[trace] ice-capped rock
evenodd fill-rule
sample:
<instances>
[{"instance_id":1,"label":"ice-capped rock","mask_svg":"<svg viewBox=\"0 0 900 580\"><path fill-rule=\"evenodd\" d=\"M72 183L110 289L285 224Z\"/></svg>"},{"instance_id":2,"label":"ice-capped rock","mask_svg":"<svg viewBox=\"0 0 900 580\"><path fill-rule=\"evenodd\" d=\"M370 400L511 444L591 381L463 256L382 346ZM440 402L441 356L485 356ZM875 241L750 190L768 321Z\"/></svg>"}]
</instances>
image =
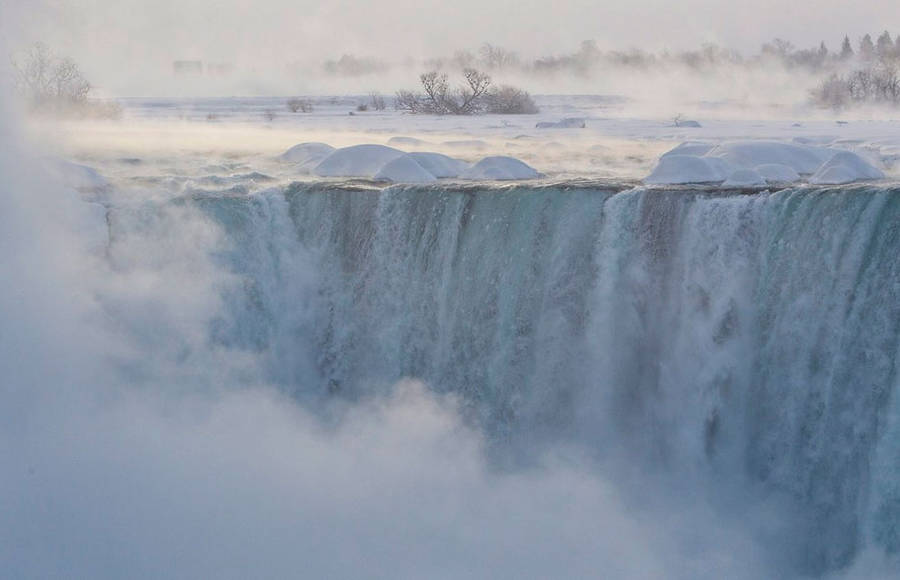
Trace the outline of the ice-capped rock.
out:
<instances>
[{"instance_id":1,"label":"ice-capped rock","mask_svg":"<svg viewBox=\"0 0 900 580\"><path fill-rule=\"evenodd\" d=\"M308 142L298 144L290 148L279 157L280 160L293 163L304 163L313 158L322 159L335 151L335 148L327 144L319 142Z\"/></svg>"},{"instance_id":2,"label":"ice-capped rock","mask_svg":"<svg viewBox=\"0 0 900 580\"><path fill-rule=\"evenodd\" d=\"M514 180L539 178L541 174L527 164L516 158L504 156L491 156L481 160L459 175L461 179L476 180L480 179L497 180Z\"/></svg>"},{"instance_id":3,"label":"ice-capped rock","mask_svg":"<svg viewBox=\"0 0 900 580\"><path fill-rule=\"evenodd\" d=\"M314 174L323 177L374 177L385 165L397 158L406 154L402 151L382 145L372 144L365 144L337 149L317 164L313 170Z\"/></svg>"},{"instance_id":4,"label":"ice-capped rock","mask_svg":"<svg viewBox=\"0 0 900 580\"><path fill-rule=\"evenodd\" d=\"M436 177L424 168L413 158L409 155L403 155L389 162L376 173L374 177L376 180L387 181L402 183L426 183L436 181Z\"/></svg>"},{"instance_id":5,"label":"ice-capped rock","mask_svg":"<svg viewBox=\"0 0 900 580\"><path fill-rule=\"evenodd\" d=\"M438 178L453 178L457 177L469 167L468 163L439 153L429 152L414 152L406 155L409 157L434 176Z\"/></svg>"},{"instance_id":6,"label":"ice-capped rock","mask_svg":"<svg viewBox=\"0 0 900 580\"><path fill-rule=\"evenodd\" d=\"M790 143L785 143L766 141L742 141L720 144L705 154L708 157L718 157L726 160L738 167L750 168L766 164L779 164L786 165L792 168L799 174L813 174L834 152L826 148Z\"/></svg>"},{"instance_id":7,"label":"ice-capped rock","mask_svg":"<svg viewBox=\"0 0 900 580\"><path fill-rule=\"evenodd\" d=\"M775 183L782 184L795 183L800 181L800 175L791 167L783 164L773 163L757 165L754 169L769 183Z\"/></svg>"},{"instance_id":8,"label":"ice-capped rock","mask_svg":"<svg viewBox=\"0 0 900 580\"><path fill-rule=\"evenodd\" d=\"M767 183L766 179L758 172L754 169L745 169L741 168L731 173L722 185L723 187L728 188L759 187L765 186Z\"/></svg>"},{"instance_id":9,"label":"ice-capped rock","mask_svg":"<svg viewBox=\"0 0 900 580\"><path fill-rule=\"evenodd\" d=\"M831 185L844 184L863 180L884 179L884 173L870 164L858 155L849 151L841 151L836 153L827 161L823 164L809 180L811 184Z\"/></svg>"},{"instance_id":10,"label":"ice-capped rock","mask_svg":"<svg viewBox=\"0 0 900 580\"><path fill-rule=\"evenodd\" d=\"M648 184L659 184L716 183L724 181L734 170L723 159L712 159L690 155L668 155L662 157L650 175L643 181Z\"/></svg>"},{"instance_id":11,"label":"ice-capped rock","mask_svg":"<svg viewBox=\"0 0 900 580\"><path fill-rule=\"evenodd\" d=\"M689 141L681 144L660 156L663 157L674 155L684 155L703 156L715 147L715 144Z\"/></svg>"}]
</instances>

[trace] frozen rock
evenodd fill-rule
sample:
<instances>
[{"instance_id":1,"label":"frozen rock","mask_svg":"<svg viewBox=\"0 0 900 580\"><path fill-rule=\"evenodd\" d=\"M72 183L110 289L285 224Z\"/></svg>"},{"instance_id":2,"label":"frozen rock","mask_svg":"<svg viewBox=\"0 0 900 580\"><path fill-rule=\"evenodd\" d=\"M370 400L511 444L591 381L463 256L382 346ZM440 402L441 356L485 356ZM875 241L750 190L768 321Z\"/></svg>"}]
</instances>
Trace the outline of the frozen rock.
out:
<instances>
[{"instance_id":1,"label":"frozen rock","mask_svg":"<svg viewBox=\"0 0 900 580\"><path fill-rule=\"evenodd\" d=\"M457 177L469 167L468 163L439 153L427 152L414 152L407 155L409 157L434 176L438 178L453 178Z\"/></svg>"},{"instance_id":2,"label":"frozen rock","mask_svg":"<svg viewBox=\"0 0 900 580\"><path fill-rule=\"evenodd\" d=\"M535 169L518 159L505 156L491 156L483 159L459 175L460 179L475 180L483 179L494 180L509 180L532 179L542 176Z\"/></svg>"},{"instance_id":3,"label":"frozen rock","mask_svg":"<svg viewBox=\"0 0 900 580\"><path fill-rule=\"evenodd\" d=\"M334 152L335 148L327 144L319 142L307 142L293 146L282 154L279 158L284 161L294 163L304 163L314 158L320 160Z\"/></svg>"},{"instance_id":4,"label":"frozen rock","mask_svg":"<svg viewBox=\"0 0 900 580\"><path fill-rule=\"evenodd\" d=\"M800 175L791 167L783 164L773 163L755 166L755 170L769 183L778 183L783 184L800 182Z\"/></svg>"},{"instance_id":5,"label":"frozen rock","mask_svg":"<svg viewBox=\"0 0 900 580\"><path fill-rule=\"evenodd\" d=\"M850 183L857 181L879 179L884 178L884 173L870 164L857 154L847 151L841 151L833 155L828 161L823 164L809 180L810 184L825 185L834 185Z\"/></svg>"},{"instance_id":6,"label":"frozen rock","mask_svg":"<svg viewBox=\"0 0 900 580\"><path fill-rule=\"evenodd\" d=\"M314 174L323 177L364 177L373 178L385 165L397 158L406 154L402 151L382 145L372 144L364 144L338 149L336 150L322 160L313 170Z\"/></svg>"},{"instance_id":7,"label":"frozen rock","mask_svg":"<svg viewBox=\"0 0 900 580\"><path fill-rule=\"evenodd\" d=\"M799 174L813 174L834 152L824 147L817 147L792 143L785 143L765 141L742 141L721 144L708 152L705 156L722 158L739 167L749 168L767 164L782 164L791 167Z\"/></svg>"},{"instance_id":8,"label":"frozen rock","mask_svg":"<svg viewBox=\"0 0 900 580\"><path fill-rule=\"evenodd\" d=\"M753 169L738 169L729 175L727 179L721 186L728 188L759 187L765 186L768 182L760 173Z\"/></svg>"},{"instance_id":9,"label":"frozen rock","mask_svg":"<svg viewBox=\"0 0 900 580\"><path fill-rule=\"evenodd\" d=\"M436 177L420 165L409 155L404 155L389 162L379 171L374 176L375 180L405 183L424 183L436 181Z\"/></svg>"},{"instance_id":10,"label":"frozen rock","mask_svg":"<svg viewBox=\"0 0 900 580\"><path fill-rule=\"evenodd\" d=\"M712 159L690 155L669 155L661 158L652 173L644 179L644 183L651 184L719 183L723 181L734 170L722 159Z\"/></svg>"},{"instance_id":11,"label":"frozen rock","mask_svg":"<svg viewBox=\"0 0 900 580\"><path fill-rule=\"evenodd\" d=\"M662 157L673 155L684 155L703 156L715 147L715 144L689 141L681 144L672 149L661 156Z\"/></svg>"}]
</instances>

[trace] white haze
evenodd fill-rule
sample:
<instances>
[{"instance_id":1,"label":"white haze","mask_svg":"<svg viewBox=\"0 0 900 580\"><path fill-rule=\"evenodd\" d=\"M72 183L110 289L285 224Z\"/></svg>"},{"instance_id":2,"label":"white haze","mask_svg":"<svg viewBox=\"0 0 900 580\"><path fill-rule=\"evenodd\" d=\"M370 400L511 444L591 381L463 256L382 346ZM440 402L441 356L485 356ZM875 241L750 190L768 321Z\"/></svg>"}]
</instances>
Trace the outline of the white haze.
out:
<instances>
[{"instance_id":1,"label":"white haze","mask_svg":"<svg viewBox=\"0 0 900 580\"><path fill-rule=\"evenodd\" d=\"M464 0L453 2L394 0L366 3L344 1L268 0L261 2L190 0L66 0L44 1L3 0L0 7L7 15L21 12L21 26L6 26L5 39L14 47L41 40L79 61L100 92L111 95L222 94L317 94L395 90L414 80L419 71L392 70L390 81L378 75L341 83L320 76L322 62L348 54L396 63L449 55L461 49L476 50L485 41L519 52L525 59L575 52L582 40L594 40L602 51L638 48L651 51L693 49L710 42L752 54L773 37L787 38L799 47L817 46L822 39L834 50L846 33L855 41L864 34L900 29L900 6L890 0L872 0L862 3L802 0L788 5L774 0L720 2L713 0L687 0L675 6L662 0L643 0L628 3L542 0L479 2ZM172 77L172 62L181 58L236 65L236 72L227 79L215 79L193 86L191 82ZM592 83L562 79L549 86L528 87L532 92L609 92L608 75L597 75ZM286 75L286 65L299 64L299 74Z\"/></svg>"},{"instance_id":2,"label":"white haze","mask_svg":"<svg viewBox=\"0 0 900 580\"><path fill-rule=\"evenodd\" d=\"M411 578L755 578L772 577L780 563L770 538L783 538L787 524L775 505L722 509L649 477L636 482L608 475L622 470L596 462L577 449L549 449L533 468L502 471L491 465L482 434L463 420L453 399L435 396L414 379L397 385L390 393L343 408L298 403L262 383L257 359L210 347L204 339L211 320L221 313L220 292L234 282L209 256L224 240L215 226L190 210L171 211L149 226L146 237L133 235L110 257L93 253L79 227L84 207L75 194L42 174L37 158L43 151L27 151L16 121L20 116L3 85L0 89L0 511L0 567L5 577L157 578L246 577ZM149 11L144 21L130 3L61 3L35 28L87 60L105 54L97 72L109 79L126 66L112 62L130 30L149 54L168 44L160 14L178 14L172 3L140 4ZM301 289L313 275L299 256L295 281ZM862 558L860 574L879 575L881 562ZM223 10L222 31L235 21L228 7L209 2L208 10ZM210 29L199 29L199 37L211 43ZM107 39L87 32L110 31ZM160 34L151 46L150 30Z\"/></svg>"}]
</instances>

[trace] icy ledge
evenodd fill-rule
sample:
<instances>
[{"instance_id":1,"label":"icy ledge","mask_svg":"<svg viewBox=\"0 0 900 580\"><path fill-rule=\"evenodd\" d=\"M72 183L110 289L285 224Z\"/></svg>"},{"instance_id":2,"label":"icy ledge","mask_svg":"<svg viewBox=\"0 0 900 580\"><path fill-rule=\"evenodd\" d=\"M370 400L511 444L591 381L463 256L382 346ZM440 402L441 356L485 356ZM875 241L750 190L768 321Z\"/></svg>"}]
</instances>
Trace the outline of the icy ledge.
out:
<instances>
[{"instance_id":1,"label":"icy ledge","mask_svg":"<svg viewBox=\"0 0 900 580\"><path fill-rule=\"evenodd\" d=\"M797 183L806 179L810 184L833 185L885 178L883 172L855 153L843 150L802 144L761 141L740 141L716 145L692 142L684 143L663 155L650 175L643 180L648 184L720 184L724 187L756 187Z\"/></svg>"},{"instance_id":2,"label":"icy ledge","mask_svg":"<svg viewBox=\"0 0 900 580\"><path fill-rule=\"evenodd\" d=\"M442 179L483 180L526 180L541 177L540 173L522 161L511 157L486 157L471 166L464 161L435 152L418 152L408 153L389 146L374 144L365 144L336 149L321 143L301 143L291 148L279 157L281 161L292 163L298 172L325 177L358 177L398 183L426 183Z\"/></svg>"}]
</instances>

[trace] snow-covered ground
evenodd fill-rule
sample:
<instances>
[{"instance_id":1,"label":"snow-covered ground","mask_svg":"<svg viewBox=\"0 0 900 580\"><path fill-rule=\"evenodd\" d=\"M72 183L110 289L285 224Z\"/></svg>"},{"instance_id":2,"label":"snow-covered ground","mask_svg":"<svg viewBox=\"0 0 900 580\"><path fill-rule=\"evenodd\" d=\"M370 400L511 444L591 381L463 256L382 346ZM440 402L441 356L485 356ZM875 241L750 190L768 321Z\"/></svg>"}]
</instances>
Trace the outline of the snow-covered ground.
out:
<instances>
[{"instance_id":1,"label":"snow-covered ground","mask_svg":"<svg viewBox=\"0 0 900 580\"><path fill-rule=\"evenodd\" d=\"M520 160L546 179L602 179L637 183L651 175L663 155L684 142L700 142L703 153L686 153L702 156L712 147L737 141L772 142L853 152L892 182L900 178L900 112L897 119L857 119L850 115L838 118L807 110L779 110L769 119L746 118L740 110L710 109L710 118L692 115L699 126L675 125L676 112L662 112L655 118L632 118L628 103L619 98L599 96L537 96L541 111L538 115L416 116L391 110L358 112L356 106L368 97L315 97L313 113L290 113L285 98L125 99L122 121L37 124L36 134L57 156L98 169L102 176L155 190L217 190L249 191L278 182L352 176L385 178L394 181L426 181L456 174L474 179L495 179L505 171L458 171L489 157L508 157ZM334 149L366 144L388 146L400 152L428 152L444 156L420 156L415 163L407 156L386 167L397 155L390 155L362 171L314 170ZM751 170L735 176L737 186L759 183L761 177L771 183L790 180L795 163L777 157L748 165L738 164L712 181L726 181L737 168ZM822 178L822 183L857 176L845 163ZM327 144L301 148L284 158L290 148L303 143ZM527 172L510 174L515 178L535 176ZM807 179L816 171L796 171ZM565 120L559 127L537 128ZM431 163L423 174L418 168Z\"/></svg>"}]
</instances>

